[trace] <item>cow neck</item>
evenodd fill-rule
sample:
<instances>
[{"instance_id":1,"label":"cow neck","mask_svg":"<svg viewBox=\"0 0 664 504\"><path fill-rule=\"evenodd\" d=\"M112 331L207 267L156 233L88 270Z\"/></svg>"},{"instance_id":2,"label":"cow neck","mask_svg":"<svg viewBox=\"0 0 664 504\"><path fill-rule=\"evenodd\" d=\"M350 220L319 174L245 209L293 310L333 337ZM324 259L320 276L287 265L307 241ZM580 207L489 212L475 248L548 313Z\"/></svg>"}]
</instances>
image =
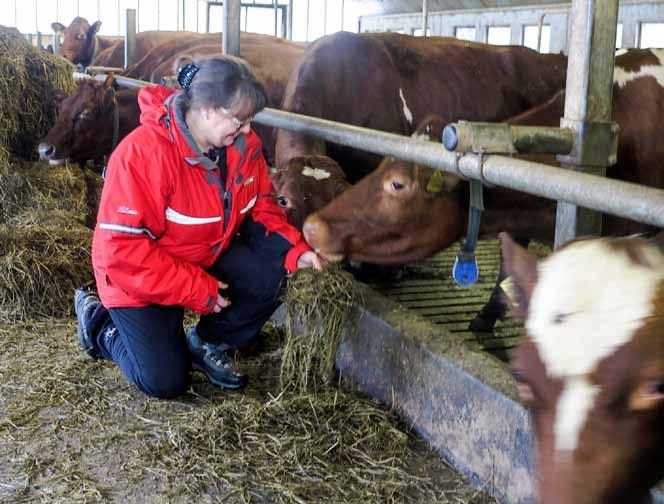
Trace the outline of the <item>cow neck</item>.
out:
<instances>
[{"instance_id":1,"label":"cow neck","mask_svg":"<svg viewBox=\"0 0 664 504\"><path fill-rule=\"evenodd\" d=\"M119 105L117 100L115 91L114 90L112 95L113 117L113 133L112 140L111 151L112 153L119 141L120 131L120 120Z\"/></svg>"}]
</instances>

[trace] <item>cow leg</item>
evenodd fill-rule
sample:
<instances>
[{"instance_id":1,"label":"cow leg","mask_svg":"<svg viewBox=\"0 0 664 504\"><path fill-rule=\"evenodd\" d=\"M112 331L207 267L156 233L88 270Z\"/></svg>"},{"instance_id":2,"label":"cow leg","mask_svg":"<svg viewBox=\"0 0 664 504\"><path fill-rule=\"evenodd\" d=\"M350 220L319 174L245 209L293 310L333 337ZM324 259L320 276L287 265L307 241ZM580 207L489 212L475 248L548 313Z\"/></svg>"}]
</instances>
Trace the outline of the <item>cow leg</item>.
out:
<instances>
[{"instance_id":1,"label":"cow leg","mask_svg":"<svg viewBox=\"0 0 664 504\"><path fill-rule=\"evenodd\" d=\"M506 297L500 285L507 277L501 256L499 274L496 283L493 289L489 300L474 319L470 322L469 329L474 332L493 332L496 322L505 318L508 308ZM521 247L527 248L530 241L530 238L519 237L514 239Z\"/></svg>"}]
</instances>

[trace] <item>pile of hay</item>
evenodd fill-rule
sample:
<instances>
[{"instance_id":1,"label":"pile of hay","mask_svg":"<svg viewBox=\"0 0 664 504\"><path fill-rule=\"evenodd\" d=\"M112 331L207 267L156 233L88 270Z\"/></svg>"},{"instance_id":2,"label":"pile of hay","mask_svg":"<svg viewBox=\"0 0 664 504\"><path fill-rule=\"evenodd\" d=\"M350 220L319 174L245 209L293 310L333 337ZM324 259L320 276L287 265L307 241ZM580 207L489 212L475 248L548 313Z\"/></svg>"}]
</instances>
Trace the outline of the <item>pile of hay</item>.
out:
<instances>
[{"instance_id":1,"label":"pile of hay","mask_svg":"<svg viewBox=\"0 0 664 504\"><path fill-rule=\"evenodd\" d=\"M344 330L352 330L355 322L352 316L359 313L358 309L364 304L360 290L351 275L337 267L329 267L321 272L310 269L298 270L289 280L284 301L286 308L286 340L284 346L281 373L281 381L283 388L292 383L299 391L316 390L330 383L334 377L334 361L340 337Z\"/></svg>"},{"instance_id":2,"label":"pile of hay","mask_svg":"<svg viewBox=\"0 0 664 504\"><path fill-rule=\"evenodd\" d=\"M0 71L2 75L0 82L0 155L0 166L7 163L11 156L27 159L34 159L36 146L45 135L54 122L57 112L54 97L56 90L62 90L68 93L74 90L75 84L72 75L74 66L65 60L30 45L16 29L0 26Z\"/></svg>"},{"instance_id":3,"label":"pile of hay","mask_svg":"<svg viewBox=\"0 0 664 504\"><path fill-rule=\"evenodd\" d=\"M33 318L66 317L71 316L73 295L76 288L91 281L93 277L90 264L91 232L86 229L37 228L19 229L0 226L0 321L4 323L21 321Z\"/></svg>"}]
</instances>

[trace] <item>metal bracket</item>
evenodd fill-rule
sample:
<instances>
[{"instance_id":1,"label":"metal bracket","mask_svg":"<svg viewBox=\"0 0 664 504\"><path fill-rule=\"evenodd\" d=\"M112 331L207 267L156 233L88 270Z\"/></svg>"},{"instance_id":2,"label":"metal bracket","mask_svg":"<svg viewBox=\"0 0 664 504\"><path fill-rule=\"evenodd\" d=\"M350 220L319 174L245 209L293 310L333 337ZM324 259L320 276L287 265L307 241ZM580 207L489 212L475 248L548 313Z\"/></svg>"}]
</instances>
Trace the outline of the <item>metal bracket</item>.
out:
<instances>
[{"instance_id":1,"label":"metal bracket","mask_svg":"<svg viewBox=\"0 0 664 504\"><path fill-rule=\"evenodd\" d=\"M617 152L620 127L616 122L587 122L561 118L561 128L568 128L575 133L574 145L569 155L558 155L556 160L565 164L581 166L611 166L617 162Z\"/></svg>"}]
</instances>

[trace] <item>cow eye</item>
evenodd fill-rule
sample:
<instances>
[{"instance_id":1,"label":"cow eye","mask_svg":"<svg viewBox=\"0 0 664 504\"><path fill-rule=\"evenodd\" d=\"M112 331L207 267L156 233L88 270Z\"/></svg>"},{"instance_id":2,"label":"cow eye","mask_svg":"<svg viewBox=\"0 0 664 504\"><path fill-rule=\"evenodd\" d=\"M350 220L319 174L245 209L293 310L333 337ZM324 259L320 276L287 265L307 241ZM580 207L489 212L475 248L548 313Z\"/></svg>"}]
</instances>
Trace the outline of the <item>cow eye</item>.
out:
<instances>
[{"instance_id":1,"label":"cow eye","mask_svg":"<svg viewBox=\"0 0 664 504\"><path fill-rule=\"evenodd\" d=\"M392 188L397 191L401 190L405 187L404 184L401 183L397 181L392 181Z\"/></svg>"},{"instance_id":2,"label":"cow eye","mask_svg":"<svg viewBox=\"0 0 664 504\"><path fill-rule=\"evenodd\" d=\"M81 33L81 34L76 35L76 39L79 40L83 40L87 37L85 35Z\"/></svg>"},{"instance_id":3,"label":"cow eye","mask_svg":"<svg viewBox=\"0 0 664 504\"><path fill-rule=\"evenodd\" d=\"M288 207L288 199L282 196L281 196L277 198L277 202L279 205L280 206L285 208Z\"/></svg>"},{"instance_id":4,"label":"cow eye","mask_svg":"<svg viewBox=\"0 0 664 504\"><path fill-rule=\"evenodd\" d=\"M92 116L92 112L88 110L85 110L81 112L78 117L79 120L87 120L91 118Z\"/></svg>"}]
</instances>

